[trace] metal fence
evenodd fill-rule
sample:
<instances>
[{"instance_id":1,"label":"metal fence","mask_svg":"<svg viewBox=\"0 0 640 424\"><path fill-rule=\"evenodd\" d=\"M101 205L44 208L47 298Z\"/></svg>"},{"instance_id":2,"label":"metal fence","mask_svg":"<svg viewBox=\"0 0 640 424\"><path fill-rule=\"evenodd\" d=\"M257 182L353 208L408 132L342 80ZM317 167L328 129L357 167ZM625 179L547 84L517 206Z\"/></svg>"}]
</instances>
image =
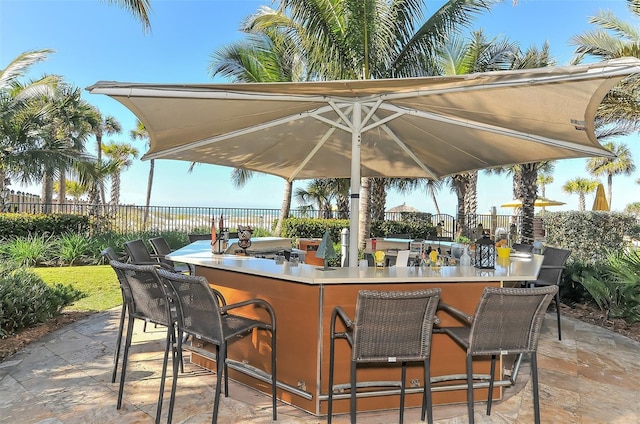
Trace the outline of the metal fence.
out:
<instances>
[{"instance_id":1,"label":"metal fence","mask_svg":"<svg viewBox=\"0 0 640 424\"><path fill-rule=\"evenodd\" d=\"M232 230L240 225L270 231L274 226L280 214L280 209L260 208L187 207L183 206L152 206L148 207L133 205L94 205L83 202L45 204L35 201L15 201L21 199L14 199L9 206L9 212L34 214L39 213L56 213L92 215L108 222L108 228L118 232L137 232L141 231L158 232L174 231L187 233L194 232L210 232L212 218L216 224L222 215L226 227ZM452 239L456 233L456 222L453 216L445 214L391 212L385 214L385 221L404 221L410 219L418 219L429 222L435 227L441 223L442 239ZM496 228L501 227L508 229L512 219L510 215L480 215L469 218L469 225L474 229L479 222L494 234ZM320 211L292 209L289 216L299 218L315 218L323 215Z\"/></svg>"}]
</instances>

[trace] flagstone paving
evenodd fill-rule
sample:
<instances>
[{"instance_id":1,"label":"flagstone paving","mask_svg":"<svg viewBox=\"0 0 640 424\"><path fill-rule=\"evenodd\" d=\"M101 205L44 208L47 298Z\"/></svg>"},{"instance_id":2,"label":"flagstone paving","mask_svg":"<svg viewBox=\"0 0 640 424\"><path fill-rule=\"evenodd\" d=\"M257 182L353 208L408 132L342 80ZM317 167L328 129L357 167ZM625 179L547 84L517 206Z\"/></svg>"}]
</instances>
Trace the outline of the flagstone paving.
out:
<instances>
[{"instance_id":1,"label":"flagstone paving","mask_svg":"<svg viewBox=\"0 0 640 424\"><path fill-rule=\"evenodd\" d=\"M141 324L136 324L122 410L115 409L118 385L110 382L119 311L114 309L74 323L47 336L0 364L0 423L84 424L91 423L149 423L154 421L161 369L164 329L151 326L143 333ZM538 353L542 423L640 423L640 344L616 333L563 316L563 341L557 341L554 315L547 314ZM215 375L185 362L185 374L180 374L178 398L173 422L178 423L205 423L211 421ZM484 404L477 404L475 418L479 424L533 423L533 408L527 367L522 367L516 386L506 390L504 400L494 403L491 416L484 415ZM268 396L231 382L229 398L222 397L219 424L271 423L271 404ZM316 417L280 402L278 409L278 422L283 424L324 423L327 417ZM459 424L467 422L465 404L434 407L434 417L437 424ZM358 414L358 422L369 424L386 424L398 421L397 411ZM405 423L420 423L420 408L411 408L406 410ZM168 379L162 421L166 421L170 385ZM336 424L348 423L348 415L338 415L333 419Z\"/></svg>"}]
</instances>

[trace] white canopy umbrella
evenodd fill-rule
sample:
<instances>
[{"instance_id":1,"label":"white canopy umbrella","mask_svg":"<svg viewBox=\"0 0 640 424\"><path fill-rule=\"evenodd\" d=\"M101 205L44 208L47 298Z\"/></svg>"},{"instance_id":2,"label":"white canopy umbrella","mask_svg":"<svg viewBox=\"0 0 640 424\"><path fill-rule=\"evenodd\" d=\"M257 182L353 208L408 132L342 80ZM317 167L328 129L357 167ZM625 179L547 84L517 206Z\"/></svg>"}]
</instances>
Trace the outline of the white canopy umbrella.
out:
<instances>
[{"instance_id":1,"label":"white canopy umbrella","mask_svg":"<svg viewBox=\"0 0 640 424\"><path fill-rule=\"evenodd\" d=\"M351 177L350 266L357 265L360 177L401 177L438 179L451 174L501 165L590 156L607 156L611 153L600 146L594 134L594 115L599 104L610 88L626 76L640 71L640 60L629 58L587 65L485 73L447 77L291 83L209 84L159 84L99 82L87 88L92 93L109 95L133 111L143 123L150 136L150 149L143 158L183 160L236 167L277 175L290 180L329 177Z\"/></svg>"}]
</instances>

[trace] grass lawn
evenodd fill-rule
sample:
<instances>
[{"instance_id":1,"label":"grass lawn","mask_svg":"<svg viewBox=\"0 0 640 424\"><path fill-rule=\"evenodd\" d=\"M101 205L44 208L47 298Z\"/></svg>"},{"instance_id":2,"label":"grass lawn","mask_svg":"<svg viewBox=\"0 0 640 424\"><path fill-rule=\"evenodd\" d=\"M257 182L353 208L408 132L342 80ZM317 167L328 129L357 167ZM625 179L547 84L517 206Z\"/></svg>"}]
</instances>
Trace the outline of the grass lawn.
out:
<instances>
[{"instance_id":1,"label":"grass lawn","mask_svg":"<svg viewBox=\"0 0 640 424\"><path fill-rule=\"evenodd\" d=\"M48 284L60 283L64 285L70 285L88 295L64 309L82 311L103 311L122 304L122 296L120 290L118 281L114 271L110 265L100 265L96 266L55 267L39 268L32 269L36 273Z\"/></svg>"}]
</instances>

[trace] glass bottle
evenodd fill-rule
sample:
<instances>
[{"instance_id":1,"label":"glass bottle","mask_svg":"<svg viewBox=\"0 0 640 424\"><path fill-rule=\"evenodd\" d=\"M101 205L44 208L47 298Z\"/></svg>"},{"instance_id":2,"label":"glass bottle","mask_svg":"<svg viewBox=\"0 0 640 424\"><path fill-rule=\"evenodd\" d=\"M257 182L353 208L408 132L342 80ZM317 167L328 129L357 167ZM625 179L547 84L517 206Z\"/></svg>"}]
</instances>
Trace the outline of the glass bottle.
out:
<instances>
[{"instance_id":1,"label":"glass bottle","mask_svg":"<svg viewBox=\"0 0 640 424\"><path fill-rule=\"evenodd\" d=\"M468 252L468 245L465 245L463 251L463 252L459 260L461 266L471 266L471 258Z\"/></svg>"}]
</instances>

